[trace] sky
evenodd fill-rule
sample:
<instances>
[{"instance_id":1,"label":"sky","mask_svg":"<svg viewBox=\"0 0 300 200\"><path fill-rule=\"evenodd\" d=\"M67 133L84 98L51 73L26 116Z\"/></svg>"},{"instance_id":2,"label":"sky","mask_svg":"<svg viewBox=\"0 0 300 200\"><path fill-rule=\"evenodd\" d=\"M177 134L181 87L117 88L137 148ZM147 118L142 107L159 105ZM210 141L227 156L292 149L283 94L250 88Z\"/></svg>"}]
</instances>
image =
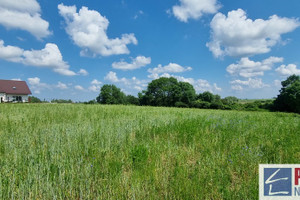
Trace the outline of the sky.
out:
<instances>
[{"instance_id":1,"label":"sky","mask_svg":"<svg viewBox=\"0 0 300 200\"><path fill-rule=\"evenodd\" d=\"M174 77L181 81L190 82L198 93L209 91L222 97L231 96L251 99L272 98L278 96L282 80L293 74L300 75L300 0L294 0L182 0L71 0L0 0L0 79L13 80L23 80L27 82L34 96L47 100L56 99L71 99L75 101L88 101L94 99L99 95L101 86L105 84L114 84L127 94L136 95L146 89L149 82L160 77Z\"/></svg>"}]
</instances>

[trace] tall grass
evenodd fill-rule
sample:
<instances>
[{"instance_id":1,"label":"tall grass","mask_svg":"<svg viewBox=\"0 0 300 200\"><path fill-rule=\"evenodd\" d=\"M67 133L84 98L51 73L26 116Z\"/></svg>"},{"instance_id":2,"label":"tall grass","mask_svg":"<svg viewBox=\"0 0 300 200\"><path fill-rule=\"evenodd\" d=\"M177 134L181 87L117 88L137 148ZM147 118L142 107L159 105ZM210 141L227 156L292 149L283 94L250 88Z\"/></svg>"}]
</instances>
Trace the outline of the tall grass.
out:
<instances>
[{"instance_id":1,"label":"tall grass","mask_svg":"<svg viewBox=\"0 0 300 200\"><path fill-rule=\"evenodd\" d=\"M125 106L37 104L0 104L0 199L7 199L258 199L258 163L300 163L300 147L299 143L300 129L300 115L277 113L225 111L144 107Z\"/></svg>"}]
</instances>

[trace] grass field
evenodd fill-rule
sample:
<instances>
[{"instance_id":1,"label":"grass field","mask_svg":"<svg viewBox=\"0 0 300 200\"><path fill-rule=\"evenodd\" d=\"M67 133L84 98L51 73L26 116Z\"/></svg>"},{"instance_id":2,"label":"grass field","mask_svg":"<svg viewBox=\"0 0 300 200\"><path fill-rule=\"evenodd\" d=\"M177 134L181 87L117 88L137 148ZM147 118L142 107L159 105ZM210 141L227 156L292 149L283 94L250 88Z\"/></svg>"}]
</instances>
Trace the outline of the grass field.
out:
<instances>
[{"instance_id":1,"label":"grass field","mask_svg":"<svg viewBox=\"0 0 300 200\"><path fill-rule=\"evenodd\" d=\"M0 104L0 199L7 199L227 199L231 200L240 199L258 199L258 163L300 163L300 147L299 143L300 129L300 116L293 114L258 112L247 112L189 109L119 106L88 105L74 104Z\"/></svg>"}]
</instances>

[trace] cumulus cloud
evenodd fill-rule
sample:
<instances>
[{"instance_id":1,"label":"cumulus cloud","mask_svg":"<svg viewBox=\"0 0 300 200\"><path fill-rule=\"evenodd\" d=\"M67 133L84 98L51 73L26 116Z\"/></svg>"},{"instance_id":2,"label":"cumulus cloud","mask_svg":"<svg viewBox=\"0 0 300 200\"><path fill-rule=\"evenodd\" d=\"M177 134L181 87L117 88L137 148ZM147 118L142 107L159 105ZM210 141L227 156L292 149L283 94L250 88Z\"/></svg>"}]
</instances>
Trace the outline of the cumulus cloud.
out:
<instances>
[{"instance_id":1,"label":"cumulus cloud","mask_svg":"<svg viewBox=\"0 0 300 200\"><path fill-rule=\"evenodd\" d=\"M80 69L77 74L79 75L86 76L89 74L85 69Z\"/></svg>"},{"instance_id":2,"label":"cumulus cloud","mask_svg":"<svg viewBox=\"0 0 300 200\"><path fill-rule=\"evenodd\" d=\"M78 85L74 86L75 89L80 91L84 91L84 88L82 86Z\"/></svg>"},{"instance_id":3,"label":"cumulus cloud","mask_svg":"<svg viewBox=\"0 0 300 200\"><path fill-rule=\"evenodd\" d=\"M214 17L210 24L211 30L211 39L213 40L208 43L207 42L207 46L212 53L213 53L215 57L220 57L228 55L234 57L245 57L260 54L266 53L270 52L271 48L272 47L281 41L281 35L287 33L291 32L297 28L300 24L297 19L289 18L283 18L276 15L270 16L268 20L259 19L253 20L248 18L245 11L241 9L239 9L229 12L227 17L221 13L217 13Z\"/></svg>"},{"instance_id":4,"label":"cumulus cloud","mask_svg":"<svg viewBox=\"0 0 300 200\"><path fill-rule=\"evenodd\" d=\"M95 92L99 92L101 88L100 85L103 83L101 82L96 79L95 79L91 82L91 86L89 88L90 91Z\"/></svg>"},{"instance_id":5,"label":"cumulus cloud","mask_svg":"<svg viewBox=\"0 0 300 200\"><path fill-rule=\"evenodd\" d=\"M268 87L270 86L264 83L263 83L262 79L258 78L249 78L246 80L235 80L230 82L231 85L231 89L236 90L240 90L240 91L246 88L256 89L265 88L263 87Z\"/></svg>"},{"instance_id":6,"label":"cumulus cloud","mask_svg":"<svg viewBox=\"0 0 300 200\"><path fill-rule=\"evenodd\" d=\"M32 77L34 78L29 78L27 79L30 86L30 88L34 93L38 94L42 93L40 92L47 89L48 90L56 89L65 90L69 89L70 88L66 84L59 81L58 82L57 84L49 84L41 82L41 79L38 77Z\"/></svg>"},{"instance_id":7,"label":"cumulus cloud","mask_svg":"<svg viewBox=\"0 0 300 200\"><path fill-rule=\"evenodd\" d=\"M76 73L72 71L69 70L69 65L64 61L63 60L61 53L56 44L55 44L50 43L46 44L45 48L41 50L38 50L24 51L23 55L24 57L23 63L27 65L50 68L55 72L60 74L62 75L71 76L76 75Z\"/></svg>"},{"instance_id":8,"label":"cumulus cloud","mask_svg":"<svg viewBox=\"0 0 300 200\"><path fill-rule=\"evenodd\" d=\"M151 63L151 59L150 57L138 56L136 58L132 58L132 62L130 63L125 62L123 61L119 62L115 62L112 64L112 68L116 69L127 70L132 70L140 68L145 66Z\"/></svg>"},{"instance_id":9,"label":"cumulus cloud","mask_svg":"<svg viewBox=\"0 0 300 200\"><path fill-rule=\"evenodd\" d=\"M33 35L38 39L46 37L52 33L48 30L49 26L49 23L41 18L41 11L40 6L36 0L21 0L23 1L15 0L0 0L0 24L10 29L19 29L27 31Z\"/></svg>"},{"instance_id":10,"label":"cumulus cloud","mask_svg":"<svg viewBox=\"0 0 300 200\"><path fill-rule=\"evenodd\" d=\"M216 93L221 91L223 90L219 87L218 87L216 83L212 84L210 84L207 80L199 79L192 79L192 82L189 84L192 84L194 87L196 91L196 92L201 93L199 92L209 91L213 93Z\"/></svg>"},{"instance_id":11,"label":"cumulus cloud","mask_svg":"<svg viewBox=\"0 0 300 200\"><path fill-rule=\"evenodd\" d=\"M290 64L288 65L282 65L275 70L277 72L282 76L289 76L294 74L296 75L300 75L300 68L299 70L295 64Z\"/></svg>"},{"instance_id":12,"label":"cumulus cloud","mask_svg":"<svg viewBox=\"0 0 300 200\"><path fill-rule=\"evenodd\" d=\"M30 88L34 93L39 94L40 94L41 91L45 89L50 89L51 87L51 86L45 83L43 83L39 80L41 79L37 77L32 77L34 78L29 78L27 79L30 86Z\"/></svg>"},{"instance_id":13,"label":"cumulus cloud","mask_svg":"<svg viewBox=\"0 0 300 200\"><path fill-rule=\"evenodd\" d=\"M125 88L123 87L130 89L135 89L137 91L141 91L142 89L147 87L148 80L140 80L135 77L130 78L132 79L124 78L118 78L117 74L114 72L110 71L104 78L104 80L117 84L122 84L123 89Z\"/></svg>"},{"instance_id":14,"label":"cumulus cloud","mask_svg":"<svg viewBox=\"0 0 300 200\"><path fill-rule=\"evenodd\" d=\"M59 81L57 85L55 86L59 89L64 90L68 89L68 86L65 84Z\"/></svg>"},{"instance_id":15,"label":"cumulus cloud","mask_svg":"<svg viewBox=\"0 0 300 200\"><path fill-rule=\"evenodd\" d=\"M160 77L160 74L169 73L181 73L186 71L190 71L193 69L190 67L183 67L178 64L174 63L169 63L168 65L164 66L163 67L160 63L157 68L152 68L148 69L148 72L151 74L147 77L154 79L156 79Z\"/></svg>"},{"instance_id":16,"label":"cumulus cloud","mask_svg":"<svg viewBox=\"0 0 300 200\"><path fill-rule=\"evenodd\" d=\"M204 14L213 14L217 12L220 7L220 6L217 1L218 0L179 0L181 5L177 5L173 6L172 11L175 17L179 20L183 22L188 22L189 19L197 19L201 18Z\"/></svg>"},{"instance_id":17,"label":"cumulus cloud","mask_svg":"<svg viewBox=\"0 0 300 200\"><path fill-rule=\"evenodd\" d=\"M242 91L243 89L244 88L240 85L233 85L232 84L231 89L237 91Z\"/></svg>"},{"instance_id":18,"label":"cumulus cloud","mask_svg":"<svg viewBox=\"0 0 300 200\"><path fill-rule=\"evenodd\" d=\"M117 76L116 72L114 72L110 71L104 78L104 80L108 80L108 81L113 82L116 83L114 82L119 82L119 80Z\"/></svg>"},{"instance_id":19,"label":"cumulus cloud","mask_svg":"<svg viewBox=\"0 0 300 200\"><path fill-rule=\"evenodd\" d=\"M63 17L66 23L66 27L65 29L67 33L72 39L76 45L82 48L81 55L88 55L92 54L94 56L99 55L106 56L124 54L129 54L130 52L126 45L133 44L137 45L137 40L133 34L123 34L121 38L110 39L107 34L107 30L109 23L108 19L95 10L90 10L86 7L81 8L77 14L77 6L66 6L62 4L58 4L59 14Z\"/></svg>"},{"instance_id":20,"label":"cumulus cloud","mask_svg":"<svg viewBox=\"0 0 300 200\"><path fill-rule=\"evenodd\" d=\"M96 85L101 85L103 83L97 80L98 79L94 79L91 83L91 84Z\"/></svg>"},{"instance_id":21,"label":"cumulus cloud","mask_svg":"<svg viewBox=\"0 0 300 200\"><path fill-rule=\"evenodd\" d=\"M12 62L20 62L22 61L22 57L24 50L18 47L7 45L8 46L4 46L4 41L2 40L0 40L0 59L3 59Z\"/></svg>"},{"instance_id":22,"label":"cumulus cloud","mask_svg":"<svg viewBox=\"0 0 300 200\"><path fill-rule=\"evenodd\" d=\"M91 85L88 89L90 90L88 91L95 92L100 92L101 87L97 85Z\"/></svg>"},{"instance_id":23,"label":"cumulus cloud","mask_svg":"<svg viewBox=\"0 0 300 200\"><path fill-rule=\"evenodd\" d=\"M56 44L50 43L46 44L44 49L40 50L25 50L18 47L12 46L5 46L3 41L1 39L0 42L0 59L3 59L12 62L23 63L21 64L27 65L45 68L49 68L53 70L53 71L62 75L71 76L76 75L76 73L68 69L71 67L64 61L60 51Z\"/></svg>"},{"instance_id":24,"label":"cumulus cloud","mask_svg":"<svg viewBox=\"0 0 300 200\"><path fill-rule=\"evenodd\" d=\"M227 69L226 69L229 74L233 76L242 76L240 77L248 78L258 76L262 76L264 75L264 71L271 70L274 64L276 63L283 62L283 58L279 57L271 57L262 61L263 62L256 62L251 60L247 57L243 57L237 64L232 64L227 67Z\"/></svg>"}]
</instances>

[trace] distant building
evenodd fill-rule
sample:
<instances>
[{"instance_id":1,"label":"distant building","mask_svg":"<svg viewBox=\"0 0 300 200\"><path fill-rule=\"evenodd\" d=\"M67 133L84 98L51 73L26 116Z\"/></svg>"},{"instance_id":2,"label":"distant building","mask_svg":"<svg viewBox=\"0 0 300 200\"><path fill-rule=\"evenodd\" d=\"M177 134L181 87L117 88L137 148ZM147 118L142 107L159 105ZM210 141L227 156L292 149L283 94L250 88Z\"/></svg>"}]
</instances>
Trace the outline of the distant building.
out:
<instances>
[{"instance_id":1,"label":"distant building","mask_svg":"<svg viewBox=\"0 0 300 200\"><path fill-rule=\"evenodd\" d=\"M32 94L26 82L24 81L6 80L0 80L0 103L7 102L28 102L29 100L28 95Z\"/></svg>"}]
</instances>

